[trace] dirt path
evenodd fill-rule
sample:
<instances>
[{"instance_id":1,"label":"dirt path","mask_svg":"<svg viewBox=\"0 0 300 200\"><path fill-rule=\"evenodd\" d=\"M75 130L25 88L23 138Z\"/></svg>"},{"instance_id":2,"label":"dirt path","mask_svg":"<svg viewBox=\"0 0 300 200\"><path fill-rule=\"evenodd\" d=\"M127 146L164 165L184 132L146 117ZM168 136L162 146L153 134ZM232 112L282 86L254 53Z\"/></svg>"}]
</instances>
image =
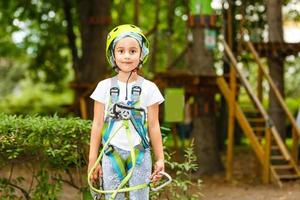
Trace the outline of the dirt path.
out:
<instances>
[{"instance_id":1,"label":"dirt path","mask_svg":"<svg viewBox=\"0 0 300 200\"><path fill-rule=\"evenodd\" d=\"M300 182L296 181L287 183L284 183L282 189L275 185L263 185L260 183L251 184L242 182L234 181L230 183L226 182L223 177L209 177L202 180L204 181L202 193L204 195L203 199L206 200L300 200Z\"/></svg>"}]
</instances>

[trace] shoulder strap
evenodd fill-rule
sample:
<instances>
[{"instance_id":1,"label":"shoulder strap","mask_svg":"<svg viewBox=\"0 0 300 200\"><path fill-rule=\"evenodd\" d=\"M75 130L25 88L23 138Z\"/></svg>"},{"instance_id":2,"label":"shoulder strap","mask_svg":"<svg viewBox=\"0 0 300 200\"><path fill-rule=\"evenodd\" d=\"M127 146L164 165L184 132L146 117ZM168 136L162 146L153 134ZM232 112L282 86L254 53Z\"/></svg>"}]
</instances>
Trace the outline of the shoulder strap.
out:
<instances>
[{"instance_id":1,"label":"shoulder strap","mask_svg":"<svg viewBox=\"0 0 300 200\"><path fill-rule=\"evenodd\" d=\"M144 80L144 78L140 76L138 76L136 83L136 85L142 87L142 84Z\"/></svg>"},{"instance_id":2,"label":"shoulder strap","mask_svg":"<svg viewBox=\"0 0 300 200\"><path fill-rule=\"evenodd\" d=\"M110 103L114 104L114 103L118 102L120 90L119 89L117 76L115 76L110 79L111 84L110 93Z\"/></svg>"},{"instance_id":3,"label":"shoulder strap","mask_svg":"<svg viewBox=\"0 0 300 200\"><path fill-rule=\"evenodd\" d=\"M139 102L141 93L142 91L142 84L144 80L144 78L140 76L139 75L135 84L132 88L131 95L131 99L134 103Z\"/></svg>"}]
</instances>

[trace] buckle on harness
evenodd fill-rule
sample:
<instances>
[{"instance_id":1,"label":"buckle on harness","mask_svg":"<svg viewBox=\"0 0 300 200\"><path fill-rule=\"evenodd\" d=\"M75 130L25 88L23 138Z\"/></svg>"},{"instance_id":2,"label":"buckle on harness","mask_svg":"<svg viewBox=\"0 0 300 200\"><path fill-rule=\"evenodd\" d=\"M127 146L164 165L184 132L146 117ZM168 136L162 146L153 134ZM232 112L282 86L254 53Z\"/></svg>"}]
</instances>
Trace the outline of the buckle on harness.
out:
<instances>
[{"instance_id":1,"label":"buckle on harness","mask_svg":"<svg viewBox=\"0 0 300 200\"><path fill-rule=\"evenodd\" d=\"M142 90L141 91L141 87L137 86L133 86L131 92L131 99L134 103L138 101Z\"/></svg>"},{"instance_id":2,"label":"buckle on harness","mask_svg":"<svg viewBox=\"0 0 300 200\"><path fill-rule=\"evenodd\" d=\"M121 102L119 103L115 103L109 110L109 116L115 119L126 120L130 119L131 115L131 107L126 106L126 104L124 104Z\"/></svg>"},{"instance_id":3,"label":"buckle on harness","mask_svg":"<svg viewBox=\"0 0 300 200\"><path fill-rule=\"evenodd\" d=\"M140 95L142 90L141 87L137 86L133 86L132 89L131 93L133 94L131 95ZM136 93L138 94L135 94Z\"/></svg>"},{"instance_id":4,"label":"buckle on harness","mask_svg":"<svg viewBox=\"0 0 300 200\"><path fill-rule=\"evenodd\" d=\"M112 102L117 102L118 100L119 95L120 91L118 87L112 87L110 90L110 94Z\"/></svg>"},{"instance_id":5,"label":"buckle on harness","mask_svg":"<svg viewBox=\"0 0 300 200\"><path fill-rule=\"evenodd\" d=\"M102 195L101 193L98 193L93 190L90 188L90 192L93 199L94 200L100 200ZM97 188L101 188L102 190L103 186L103 181L101 177L100 176L98 182L95 183L95 186L93 183L93 187L94 186Z\"/></svg>"},{"instance_id":6,"label":"buckle on harness","mask_svg":"<svg viewBox=\"0 0 300 200\"><path fill-rule=\"evenodd\" d=\"M112 87L110 90L110 95L115 94L119 95L119 88L117 87Z\"/></svg>"}]
</instances>

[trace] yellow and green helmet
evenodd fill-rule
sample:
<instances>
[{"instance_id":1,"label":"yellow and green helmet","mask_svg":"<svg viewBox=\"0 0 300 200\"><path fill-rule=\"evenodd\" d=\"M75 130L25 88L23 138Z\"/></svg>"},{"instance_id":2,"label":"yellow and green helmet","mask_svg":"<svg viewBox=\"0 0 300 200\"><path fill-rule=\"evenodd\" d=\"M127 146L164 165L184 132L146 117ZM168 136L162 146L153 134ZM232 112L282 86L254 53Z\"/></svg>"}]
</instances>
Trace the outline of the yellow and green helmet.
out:
<instances>
[{"instance_id":1,"label":"yellow and green helmet","mask_svg":"<svg viewBox=\"0 0 300 200\"><path fill-rule=\"evenodd\" d=\"M107 60L109 63L113 68L117 67L115 63L114 52L113 53L116 44L119 40L125 37L131 37L137 40L138 41L141 48L142 55L141 56L141 64L144 64L147 60L149 52L149 42L145 36L140 28L134 25L130 24L123 24L125 25L120 25L116 27L108 33L107 37L106 48L106 56Z\"/></svg>"}]
</instances>

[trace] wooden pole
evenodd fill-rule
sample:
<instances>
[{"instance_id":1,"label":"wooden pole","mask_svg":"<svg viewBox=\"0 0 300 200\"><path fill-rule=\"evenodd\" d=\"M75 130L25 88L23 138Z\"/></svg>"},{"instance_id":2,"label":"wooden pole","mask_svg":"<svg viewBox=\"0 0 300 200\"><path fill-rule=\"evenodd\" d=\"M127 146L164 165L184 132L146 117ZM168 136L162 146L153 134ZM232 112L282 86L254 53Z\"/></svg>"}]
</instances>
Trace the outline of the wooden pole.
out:
<instances>
[{"instance_id":1,"label":"wooden pole","mask_svg":"<svg viewBox=\"0 0 300 200\"><path fill-rule=\"evenodd\" d=\"M81 115L82 119L87 119L88 118L87 109L86 103L84 97L80 97L79 100L80 105Z\"/></svg>"},{"instance_id":2,"label":"wooden pole","mask_svg":"<svg viewBox=\"0 0 300 200\"><path fill-rule=\"evenodd\" d=\"M236 72L233 65L231 63L230 70L230 85L231 93L229 105L229 111L228 116L229 114L228 122L227 143L227 153L226 174L226 178L229 182L232 178L233 170L233 155L234 135L234 129L235 115L234 117L235 110L236 88ZM229 7L227 13L227 40L229 48L232 48L233 42L233 38L232 40L233 35L232 24L232 5L230 0L229 3Z\"/></svg>"},{"instance_id":3,"label":"wooden pole","mask_svg":"<svg viewBox=\"0 0 300 200\"><path fill-rule=\"evenodd\" d=\"M295 129L293 127L292 132L292 142L293 140L292 147L292 156L295 162L298 163L298 159L299 151L298 153L299 142L299 138L298 134L297 134Z\"/></svg>"},{"instance_id":4,"label":"wooden pole","mask_svg":"<svg viewBox=\"0 0 300 200\"><path fill-rule=\"evenodd\" d=\"M235 114L234 116L235 111L235 107L236 89L236 73L234 68L231 64L230 71L230 83L231 93L229 107L229 111L228 128L227 147L227 163L226 178L227 180L231 180L232 179L233 167L233 155L234 135L234 130Z\"/></svg>"},{"instance_id":5,"label":"wooden pole","mask_svg":"<svg viewBox=\"0 0 300 200\"><path fill-rule=\"evenodd\" d=\"M226 40L230 48L231 47L232 49L233 42L233 38L232 40L233 35L233 31L232 22L233 22L232 17L232 0L229 0L228 3L229 3L229 7L227 13L227 35Z\"/></svg>"},{"instance_id":6,"label":"wooden pole","mask_svg":"<svg viewBox=\"0 0 300 200\"><path fill-rule=\"evenodd\" d=\"M258 98L262 103L263 101L263 89L262 85L263 79L263 73L260 67L258 67L258 71L257 86L257 94Z\"/></svg>"},{"instance_id":7,"label":"wooden pole","mask_svg":"<svg viewBox=\"0 0 300 200\"><path fill-rule=\"evenodd\" d=\"M263 167L263 183L268 184L270 181L270 158L271 142L271 132L269 127L267 127L265 131L265 155Z\"/></svg>"},{"instance_id":8,"label":"wooden pole","mask_svg":"<svg viewBox=\"0 0 300 200\"><path fill-rule=\"evenodd\" d=\"M263 75L262 71L260 67L258 67L258 71L257 84L257 96L260 102L263 103L263 88L262 84L263 80ZM257 135L262 135L262 131L257 131ZM260 124L259 122L255 125L259 126Z\"/></svg>"},{"instance_id":9,"label":"wooden pole","mask_svg":"<svg viewBox=\"0 0 300 200\"><path fill-rule=\"evenodd\" d=\"M261 70L258 66L257 77L257 96L259 100L259 101L263 103L263 89L262 85L263 79L263 75ZM259 163L260 162L256 160L255 165L255 171L257 175L261 174L261 166L263 166ZM257 130L256 134L261 136L262 135L264 131L260 130ZM260 126L261 122L257 122L256 125L256 126ZM258 138L260 143L261 143L262 137L260 137ZM263 175L264 177L264 172L266 171L263 171ZM263 169L265 170L264 167ZM263 180L264 182L264 179Z\"/></svg>"}]
</instances>

